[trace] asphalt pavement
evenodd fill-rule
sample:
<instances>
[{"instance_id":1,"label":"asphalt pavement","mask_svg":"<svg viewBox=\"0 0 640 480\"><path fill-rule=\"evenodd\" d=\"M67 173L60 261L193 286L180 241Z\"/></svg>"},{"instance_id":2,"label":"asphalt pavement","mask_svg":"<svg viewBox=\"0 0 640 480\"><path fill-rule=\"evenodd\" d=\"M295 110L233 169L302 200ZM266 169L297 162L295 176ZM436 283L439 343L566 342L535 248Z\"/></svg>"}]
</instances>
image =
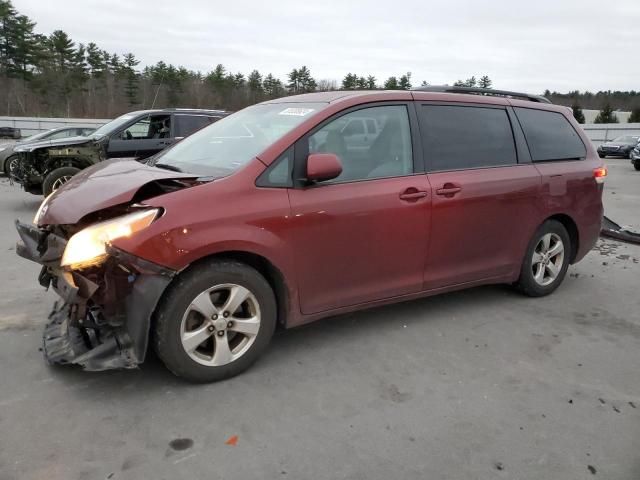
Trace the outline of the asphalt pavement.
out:
<instances>
[{"instance_id":1,"label":"asphalt pavement","mask_svg":"<svg viewBox=\"0 0 640 480\"><path fill-rule=\"evenodd\" d=\"M554 295L539 299L526 298L503 286L484 287L338 317L277 334L268 353L249 372L223 383L195 386L176 379L153 357L138 370L95 373L45 365L40 350L41 330L56 294L45 292L37 283L38 266L16 257L14 219L31 220L41 198L22 192L2 177L0 181L0 411L0 480L177 479L520 479L606 479L637 480L640 476L640 247L602 239L584 261L571 267L565 282ZM608 160L610 171L605 194L606 213L618 223L640 227L640 176L626 160Z\"/></svg>"}]
</instances>

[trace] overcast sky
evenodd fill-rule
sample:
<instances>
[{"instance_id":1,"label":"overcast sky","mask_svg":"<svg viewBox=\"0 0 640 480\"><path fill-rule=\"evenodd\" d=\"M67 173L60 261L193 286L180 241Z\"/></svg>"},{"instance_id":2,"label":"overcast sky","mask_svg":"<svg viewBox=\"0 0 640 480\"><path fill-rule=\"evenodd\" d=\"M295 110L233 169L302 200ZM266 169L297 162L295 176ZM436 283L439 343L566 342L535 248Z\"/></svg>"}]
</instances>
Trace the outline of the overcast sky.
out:
<instances>
[{"instance_id":1,"label":"overcast sky","mask_svg":"<svg viewBox=\"0 0 640 480\"><path fill-rule=\"evenodd\" d=\"M234 72L248 73L255 68L264 74L270 72L284 80L292 68L307 65L316 79L341 79L348 72L375 75L380 83L389 76L411 72L414 86L425 80L432 84L452 83L456 80L486 74L494 80L494 87L540 93L544 90L640 90L640 63L637 56L640 43L640 0L503 0L430 2L425 0L384 1L334 0L226 0L13 0L14 6L37 23L36 31L48 34L57 29L65 30L76 42L96 42L101 48L118 53L133 52L143 65L164 61L207 73L219 62Z\"/></svg>"}]
</instances>

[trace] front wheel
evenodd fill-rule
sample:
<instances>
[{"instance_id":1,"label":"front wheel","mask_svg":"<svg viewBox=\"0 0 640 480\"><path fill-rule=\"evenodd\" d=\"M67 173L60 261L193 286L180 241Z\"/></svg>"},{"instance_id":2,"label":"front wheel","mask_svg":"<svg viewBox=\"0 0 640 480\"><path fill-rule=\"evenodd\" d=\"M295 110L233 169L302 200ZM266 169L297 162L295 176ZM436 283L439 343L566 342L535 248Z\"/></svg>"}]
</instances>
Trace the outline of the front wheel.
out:
<instances>
[{"instance_id":1,"label":"front wheel","mask_svg":"<svg viewBox=\"0 0 640 480\"><path fill-rule=\"evenodd\" d=\"M43 193L45 197L49 195L66 183L81 170L74 167L60 167L49 173L45 178L43 182Z\"/></svg>"},{"instance_id":2,"label":"front wheel","mask_svg":"<svg viewBox=\"0 0 640 480\"><path fill-rule=\"evenodd\" d=\"M633 162L633 165L636 171L640 171L640 160L638 160Z\"/></svg>"},{"instance_id":3,"label":"front wheel","mask_svg":"<svg viewBox=\"0 0 640 480\"><path fill-rule=\"evenodd\" d=\"M571 241L566 229L560 222L553 220L547 220L537 230L529 244L522 267L520 276L516 285L524 294L534 297L544 296L550 294L562 283L569 266L571 250Z\"/></svg>"},{"instance_id":4,"label":"front wheel","mask_svg":"<svg viewBox=\"0 0 640 480\"><path fill-rule=\"evenodd\" d=\"M598 153L598 155L600 158L604 158L607 156L603 153Z\"/></svg>"},{"instance_id":5,"label":"front wheel","mask_svg":"<svg viewBox=\"0 0 640 480\"><path fill-rule=\"evenodd\" d=\"M153 335L153 345L159 357L173 374L191 381L200 383L217 381L235 376L250 367L268 346L276 326L277 312L275 296L268 282L258 271L245 264L229 260L219 260L197 266L178 277L177 282L165 296L157 310Z\"/></svg>"},{"instance_id":6,"label":"front wheel","mask_svg":"<svg viewBox=\"0 0 640 480\"><path fill-rule=\"evenodd\" d=\"M14 154L5 159L4 170L6 177L12 178L18 166L19 160L19 156L16 154Z\"/></svg>"}]
</instances>

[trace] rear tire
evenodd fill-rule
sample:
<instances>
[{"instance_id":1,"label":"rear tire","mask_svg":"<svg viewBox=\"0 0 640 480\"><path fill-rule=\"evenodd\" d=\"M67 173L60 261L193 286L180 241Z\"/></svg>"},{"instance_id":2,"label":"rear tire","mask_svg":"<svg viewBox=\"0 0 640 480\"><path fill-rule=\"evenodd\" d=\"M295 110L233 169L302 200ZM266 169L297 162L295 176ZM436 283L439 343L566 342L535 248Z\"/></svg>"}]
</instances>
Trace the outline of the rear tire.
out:
<instances>
[{"instance_id":1,"label":"rear tire","mask_svg":"<svg viewBox=\"0 0 640 480\"><path fill-rule=\"evenodd\" d=\"M178 376L195 383L214 382L235 376L249 368L267 348L276 327L277 311L274 292L264 277L251 266L232 260L216 260L193 268L178 277L175 284L164 296L158 308L152 333L152 343L158 356L169 370Z\"/></svg>"},{"instance_id":2,"label":"rear tire","mask_svg":"<svg viewBox=\"0 0 640 480\"><path fill-rule=\"evenodd\" d=\"M516 284L517 288L527 296L536 297L548 295L555 291L562 282L569 267L572 249L570 237L565 227L559 222L555 220L548 220L539 227L529 243L522 266L519 279Z\"/></svg>"},{"instance_id":3,"label":"rear tire","mask_svg":"<svg viewBox=\"0 0 640 480\"><path fill-rule=\"evenodd\" d=\"M72 177L78 173L80 169L73 167L62 167L54 170L46 176L43 182L43 195L46 197L58 189Z\"/></svg>"}]
</instances>

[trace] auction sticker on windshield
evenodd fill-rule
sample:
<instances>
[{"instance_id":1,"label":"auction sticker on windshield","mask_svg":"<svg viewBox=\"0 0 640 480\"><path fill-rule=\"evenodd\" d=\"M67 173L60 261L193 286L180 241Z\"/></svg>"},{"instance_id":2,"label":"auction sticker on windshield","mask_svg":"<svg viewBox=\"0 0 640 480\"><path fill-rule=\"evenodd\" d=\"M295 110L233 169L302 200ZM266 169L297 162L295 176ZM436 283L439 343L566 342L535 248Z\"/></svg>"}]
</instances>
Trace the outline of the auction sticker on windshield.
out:
<instances>
[{"instance_id":1,"label":"auction sticker on windshield","mask_svg":"<svg viewBox=\"0 0 640 480\"><path fill-rule=\"evenodd\" d=\"M291 108L291 107L285 109L278 114L280 115L301 116L305 116L314 111L315 111L315 109L307 108Z\"/></svg>"}]
</instances>

